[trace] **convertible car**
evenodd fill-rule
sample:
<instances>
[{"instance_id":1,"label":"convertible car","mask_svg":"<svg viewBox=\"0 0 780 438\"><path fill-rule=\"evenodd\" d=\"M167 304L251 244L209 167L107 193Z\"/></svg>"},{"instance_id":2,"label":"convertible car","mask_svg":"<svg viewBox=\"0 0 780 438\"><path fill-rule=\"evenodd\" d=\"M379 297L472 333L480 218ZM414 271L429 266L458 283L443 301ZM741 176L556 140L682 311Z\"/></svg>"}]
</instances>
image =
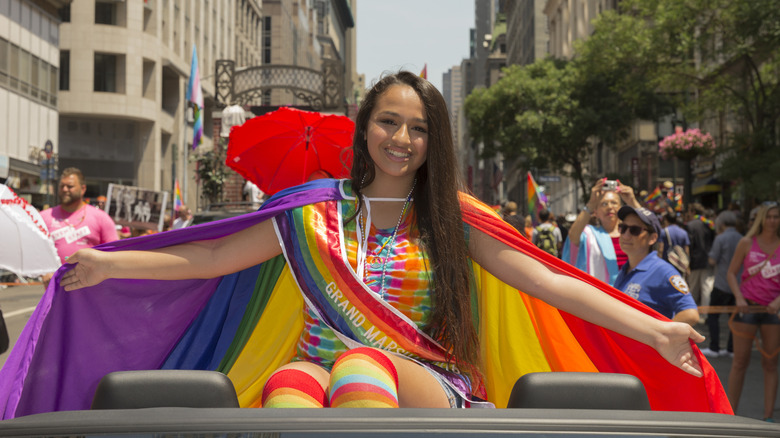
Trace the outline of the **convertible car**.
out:
<instances>
[{"instance_id":1,"label":"convertible car","mask_svg":"<svg viewBox=\"0 0 780 438\"><path fill-rule=\"evenodd\" d=\"M603 373L531 373L518 380L512 391L507 409L257 409L239 408L234 388L229 379L221 373L209 371L155 370L110 373L102 380L96 391L91 410L54 412L25 416L0 422L0 437L368 437L420 437L443 436L482 437L593 436L632 437L780 437L780 425L725 414L651 411L642 383L633 376Z\"/></svg>"}]
</instances>

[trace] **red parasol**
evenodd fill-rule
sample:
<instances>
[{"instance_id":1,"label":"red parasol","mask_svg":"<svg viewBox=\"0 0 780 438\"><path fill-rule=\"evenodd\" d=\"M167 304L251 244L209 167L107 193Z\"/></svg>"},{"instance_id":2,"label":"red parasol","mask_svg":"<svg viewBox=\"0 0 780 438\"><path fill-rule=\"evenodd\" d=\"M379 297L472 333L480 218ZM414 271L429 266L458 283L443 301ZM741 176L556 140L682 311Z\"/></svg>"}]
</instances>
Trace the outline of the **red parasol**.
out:
<instances>
[{"instance_id":1,"label":"red parasol","mask_svg":"<svg viewBox=\"0 0 780 438\"><path fill-rule=\"evenodd\" d=\"M352 140L355 123L345 116L329 115L283 107L275 111L249 120L242 125L232 129L228 146L226 164L247 179L253 182L265 193L272 194L289 187L301 184L310 180L325 177L343 178L349 175L352 162Z\"/></svg>"}]
</instances>

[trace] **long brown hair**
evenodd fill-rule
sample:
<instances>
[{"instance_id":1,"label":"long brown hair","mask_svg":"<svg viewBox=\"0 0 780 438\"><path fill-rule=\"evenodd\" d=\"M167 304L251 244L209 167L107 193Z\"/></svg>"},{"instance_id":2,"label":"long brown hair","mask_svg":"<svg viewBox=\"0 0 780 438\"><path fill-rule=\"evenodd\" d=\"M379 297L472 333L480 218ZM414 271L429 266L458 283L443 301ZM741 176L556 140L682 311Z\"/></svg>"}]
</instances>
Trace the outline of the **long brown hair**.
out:
<instances>
[{"instance_id":1,"label":"long brown hair","mask_svg":"<svg viewBox=\"0 0 780 438\"><path fill-rule=\"evenodd\" d=\"M476 371L478 362L478 339L472 316L468 250L465 238L452 238L464 234L458 191L463 187L459 174L446 103L439 91L428 81L411 72L403 71L381 78L364 97L357 115L353 146L354 157L351 175L353 188L362 208L361 189L373 182L375 175L374 163L369 154L365 138L370 116L380 96L393 85L411 86L423 103L428 124L428 139L427 160L416 172L417 182L413 193L417 224L422 244L427 254L427 262L432 273L431 292L433 305L430 320L424 329L448 351L448 360L463 368L467 373L472 374Z\"/></svg>"}]
</instances>

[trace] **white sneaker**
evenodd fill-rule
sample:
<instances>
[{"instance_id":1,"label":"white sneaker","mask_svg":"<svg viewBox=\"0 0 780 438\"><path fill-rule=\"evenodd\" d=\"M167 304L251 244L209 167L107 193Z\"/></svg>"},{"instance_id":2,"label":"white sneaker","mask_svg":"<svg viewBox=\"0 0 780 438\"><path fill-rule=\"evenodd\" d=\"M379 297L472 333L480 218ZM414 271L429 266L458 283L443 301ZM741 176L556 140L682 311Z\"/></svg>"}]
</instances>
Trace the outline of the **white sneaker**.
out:
<instances>
[{"instance_id":1,"label":"white sneaker","mask_svg":"<svg viewBox=\"0 0 780 438\"><path fill-rule=\"evenodd\" d=\"M720 351L719 354L721 356L727 356L731 358L733 358L735 353L727 351L723 350L725 351Z\"/></svg>"},{"instance_id":2,"label":"white sneaker","mask_svg":"<svg viewBox=\"0 0 780 438\"><path fill-rule=\"evenodd\" d=\"M717 351L714 351L707 347L700 350L706 357L713 358L717 357L721 355L721 352Z\"/></svg>"}]
</instances>

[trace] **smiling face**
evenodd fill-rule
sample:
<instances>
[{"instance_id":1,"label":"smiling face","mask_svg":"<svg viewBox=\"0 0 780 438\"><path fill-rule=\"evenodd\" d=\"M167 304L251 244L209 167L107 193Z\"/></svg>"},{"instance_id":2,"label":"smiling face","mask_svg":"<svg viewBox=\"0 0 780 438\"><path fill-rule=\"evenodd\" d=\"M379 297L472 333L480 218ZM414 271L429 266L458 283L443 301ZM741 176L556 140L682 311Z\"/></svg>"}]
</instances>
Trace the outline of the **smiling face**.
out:
<instances>
[{"instance_id":1,"label":"smiling face","mask_svg":"<svg viewBox=\"0 0 780 438\"><path fill-rule=\"evenodd\" d=\"M596 210L596 216L606 230L612 230L617 224L618 220L617 213L621 206L621 200L615 191L605 191Z\"/></svg>"},{"instance_id":2,"label":"smiling face","mask_svg":"<svg viewBox=\"0 0 780 438\"><path fill-rule=\"evenodd\" d=\"M69 207L77 206L81 203L85 189L85 187L81 183L77 175L70 174L72 175L63 176L60 180L58 189L61 205Z\"/></svg>"},{"instance_id":3,"label":"smiling face","mask_svg":"<svg viewBox=\"0 0 780 438\"><path fill-rule=\"evenodd\" d=\"M428 123L422 100L411 87L404 85L392 85L378 99L369 119L366 134L367 149L374 164L377 178L383 180L388 177L408 179L410 184L417 170L424 164L427 157L428 137Z\"/></svg>"}]
</instances>

